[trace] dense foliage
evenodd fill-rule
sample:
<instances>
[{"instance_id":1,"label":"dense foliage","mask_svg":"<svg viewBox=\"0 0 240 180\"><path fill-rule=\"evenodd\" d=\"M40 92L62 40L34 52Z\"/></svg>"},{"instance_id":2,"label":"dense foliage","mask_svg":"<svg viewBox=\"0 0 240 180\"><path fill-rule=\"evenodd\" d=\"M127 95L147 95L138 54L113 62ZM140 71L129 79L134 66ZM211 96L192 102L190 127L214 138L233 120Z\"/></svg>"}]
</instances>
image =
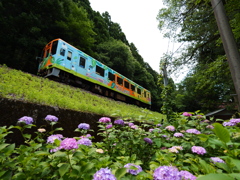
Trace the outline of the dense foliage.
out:
<instances>
[{"instance_id":1,"label":"dense foliage","mask_svg":"<svg viewBox=\"0 0 240 180\"><path fill-rule=\"evenodd\" d=\"M42 48L50 41L56 38L60 38L66 41L102 62L148 89L152 92L152 109L156 111L160 111L161 103L159 93L161 90L157 85L158 73L153 70L143 59L133 43L129 43L121 27L118 23L112 22L110 14L107 12L101 14L92 9L88 0L48 0L44 1L40 0L33 1L29 0L12 0L10 1L4 0L0 2L0 39L1 43L0 52L1 57L0 64L5 64L10 67L18 69L35 74L37 71L38 63L34 58L40 55Z\"/></svg>"},{"instance_id":2,"label":"dense foliage","mask_svg":"<svg viewBox=\"0 0 240 180\"><path fill-rule=\"evenodd\" d=\"M219 179L230 180L239 179L240 168L239 131L240 119L232 119L223 123L223 125L206 120L204 116L184 112L182 115L175 115L175 119L172 123L164 122L160 124L147 124L141 123L137 125L133 122L117 119L113 121L107 117L103 117L98 120L99 125L98 134L104 138L101 142L93 142L92 130L89 124L81 122L75 130L80 135L76 137L65 137L61 134L62 128L54 128L61 119L53 115L47 115L43 121L45 125L41 127L35 127L33 118L26 116L19 118L16 126L5 127L0 127L0 146L1 158L0 156L1 179L54 179L109 180L138 180L142 179L167 180L196 180ZM6 140L9 133L16 129L20 131L24 140L24 144L17 146L14 144L8 144ZM35 130L33 134L29 134L29 130Z\"/></svg>"},{"instance_id":3,"label":"dense foliage","mask_svg":"<svg viewBox=\"0 0 240 180\"><path fill-rule=\"evenodd\" d=\"M191 69L185 79L179 85L176 92L173 93L175 104L174 110L183 111L187 109L193 111L200 109L204 112L215 110L221 107L225 107L230 104L234 107L232 103L234 98L230 94L235 94L232 79L230 75L230 71L220 37L210 1L202 0L165 0L164 2L165 8L160 9L158 17L159 23L159 29L164 33L165 37L169 37L180 43L179 48L177 52L171 52L163 57L168 60L168 67L171 71L178 74L178 70L187 67ZM240 14L239 12L240 2L236 0L231 1L223 1L230 23L238 45L240 47L239 29L240 25L239 22Z\"/></svg>"}]
</instances>

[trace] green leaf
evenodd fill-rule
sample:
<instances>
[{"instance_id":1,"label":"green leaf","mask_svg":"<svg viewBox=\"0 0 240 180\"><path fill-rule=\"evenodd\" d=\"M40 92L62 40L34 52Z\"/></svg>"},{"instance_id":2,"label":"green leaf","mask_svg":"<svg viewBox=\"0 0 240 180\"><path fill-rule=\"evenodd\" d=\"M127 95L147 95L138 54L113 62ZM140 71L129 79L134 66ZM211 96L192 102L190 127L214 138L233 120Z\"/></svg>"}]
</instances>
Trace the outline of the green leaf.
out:
<instances>
[{"instance_id":1,"label":"green leaf","mask_svg":"<svg viewBox=\"0 0 240 180\"><path fill-rule=\"evenodd\" d=\"M117 171L115 173L116 178L119 179L125 175L126 173L126 168L121 168L117 169Z\"/></svg>"},{"instance_id":2,"label":"green leaf","mask_svg":"<svg viewBox=\"0 0 240 180\"><path fill-rule=\"evenodd\" d=\"M38 151L34 153L36 156L44 156L49 155L49 152L43 151Z\"/></svg>"},{"instance_id":3,"label":"green leaf","mask_svg":"<svg viewBox=\"0 0 240 180\"><path fill-rule=\"evenodd\" d=\"M234 178L227 176L229 175L223 174L207 174L209 175L202 176L196 179L199 180L234 180Z\"/></svg>"},{"instance_id":4,"label":"green leaf","mask_svg":"<svg viewBox=\"0 0 240 180\"><path fill-rule=\"evenodd\" d=\"M4 153L9 154L13 153L11 152L14 151L15 145L16 144L12 144L10 145L4 149Z\"/></svg>"},{"instance_id":5,"label":"green leaf","mask_svg":"<svg viewBox=\"0 0 240 180\"><path fill-rule=\"evenodd\" d=\"M5 147L9 145L10 144L0 144L0 150L4 149Z\"/></svg>"},{"instance_id":6,"label":"green leaf","mask_svg":"<svg viewBox=\"0 0 240 180\"><path fill-rule=\"evenodd\" d=\"M201 166L204 171L205 174L214 173L215 173L215 171L214 167L213 167L207 163L203 160L200 160L199 162Z\"/></svg>"},{"instance_id":7,"label":"green leaf","mask_svg":"<svg viewBox=\"0 0 240 180\"><path fill-rule=\"evenodd\" d=\"M66 164L66 162L64 165L63 163L59 169L59 172L61 177L64 176L69 169L70 168L70 164Z\"/></svg>"},{"instance_id":8,"label":"green leaf","mask_svg":"<svg viewBox=\"0 0 240 180\"><path fill-rule=\"evenodd\" d=\"M12 175L12 171L10 169L9 171L5 171L3 175L1 176L0 177L1 179L6 180L11 180Z\"/></svg>"},{"instance_id":9,"label":"green leaf","mask_svg":"<svg viewBox=\"0 0 240 180\"><path fill-rule=\"evenodd\" d=\"M229 131L220 124L219 123L215 123L213 124L214 128L213 130L214 132L220 140L226 143L230 141L230 135Z\"/></svg>"}]
</instances>

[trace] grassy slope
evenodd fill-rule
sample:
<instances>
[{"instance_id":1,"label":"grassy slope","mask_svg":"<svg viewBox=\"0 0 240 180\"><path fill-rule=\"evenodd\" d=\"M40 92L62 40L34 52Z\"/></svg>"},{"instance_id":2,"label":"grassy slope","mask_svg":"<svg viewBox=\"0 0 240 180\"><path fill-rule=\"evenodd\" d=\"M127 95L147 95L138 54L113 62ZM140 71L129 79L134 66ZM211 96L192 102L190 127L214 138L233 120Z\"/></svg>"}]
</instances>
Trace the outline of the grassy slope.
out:
<instances>
[{"instance_id":1,"label":"grassy slope","mask_svg":"<svg viewBox=\"0 0 240 180\"><path fill-rule=\"evenodd\" d=\"M103 116L109 116L125 118L136 120L152 122L157 122L162 119L165 119L165 116L159 113L150 111L146 109L140 108L136 106L130 105L92 94L77 88L55 82L48 79L43 78L34 76L30 74L24 73L20 71L8 68L4 66L0 66L0 97L20 100L40 104L55 106L62 108L91 113L99 114Z\"/></svg>"}]
</instances>

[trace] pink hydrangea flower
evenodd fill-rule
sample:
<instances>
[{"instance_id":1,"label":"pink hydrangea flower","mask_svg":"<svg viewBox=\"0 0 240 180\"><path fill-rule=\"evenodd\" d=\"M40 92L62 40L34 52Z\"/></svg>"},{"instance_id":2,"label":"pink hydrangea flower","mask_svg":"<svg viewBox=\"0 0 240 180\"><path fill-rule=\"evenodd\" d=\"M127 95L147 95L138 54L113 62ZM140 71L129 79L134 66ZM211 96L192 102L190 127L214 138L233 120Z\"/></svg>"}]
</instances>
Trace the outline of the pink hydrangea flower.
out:
<instances>
[{"instance_id":1,"label":"pink hydrangea flower","mask_svg":"<svg viewBox=\"0 0 240 180\"><path fill-rule=\"evenodd\" d=\"M169 130L170 131L175 131L175 127L171 125L169 127L168 125L165 129Z\"/></svg>"},{"instance_id":2,"label":"pink hydrangea flower","mask_svg":"<svg viewBox=\"0 0 240 180\"><path fill-rule=\"evenodd\" d=\"M193 115L187 112L185 112L181 115L188 117L192 116Z\"/></svg>"}]
</instances>

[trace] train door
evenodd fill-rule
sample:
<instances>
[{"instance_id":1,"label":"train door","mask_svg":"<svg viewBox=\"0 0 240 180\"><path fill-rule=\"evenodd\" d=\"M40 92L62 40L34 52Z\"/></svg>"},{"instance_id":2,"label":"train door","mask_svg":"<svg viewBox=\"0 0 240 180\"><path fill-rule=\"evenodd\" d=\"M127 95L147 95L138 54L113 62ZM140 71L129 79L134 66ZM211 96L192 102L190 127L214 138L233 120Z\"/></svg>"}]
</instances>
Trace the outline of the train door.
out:
<instances>
[{"instance_id":1,"label":"train door","mask_svg":"<svg viewBox=\"0 0 240 180\"><path fill-rule=\"evenodd\" d=\"M65 66L66 68L71 70L72 68L73 70L73 66L74 67L72 63L73 63L73 57L72 59L73 53L73 52L69 50L67 50L66 57Z\"/></svg>"}]
</instances>

